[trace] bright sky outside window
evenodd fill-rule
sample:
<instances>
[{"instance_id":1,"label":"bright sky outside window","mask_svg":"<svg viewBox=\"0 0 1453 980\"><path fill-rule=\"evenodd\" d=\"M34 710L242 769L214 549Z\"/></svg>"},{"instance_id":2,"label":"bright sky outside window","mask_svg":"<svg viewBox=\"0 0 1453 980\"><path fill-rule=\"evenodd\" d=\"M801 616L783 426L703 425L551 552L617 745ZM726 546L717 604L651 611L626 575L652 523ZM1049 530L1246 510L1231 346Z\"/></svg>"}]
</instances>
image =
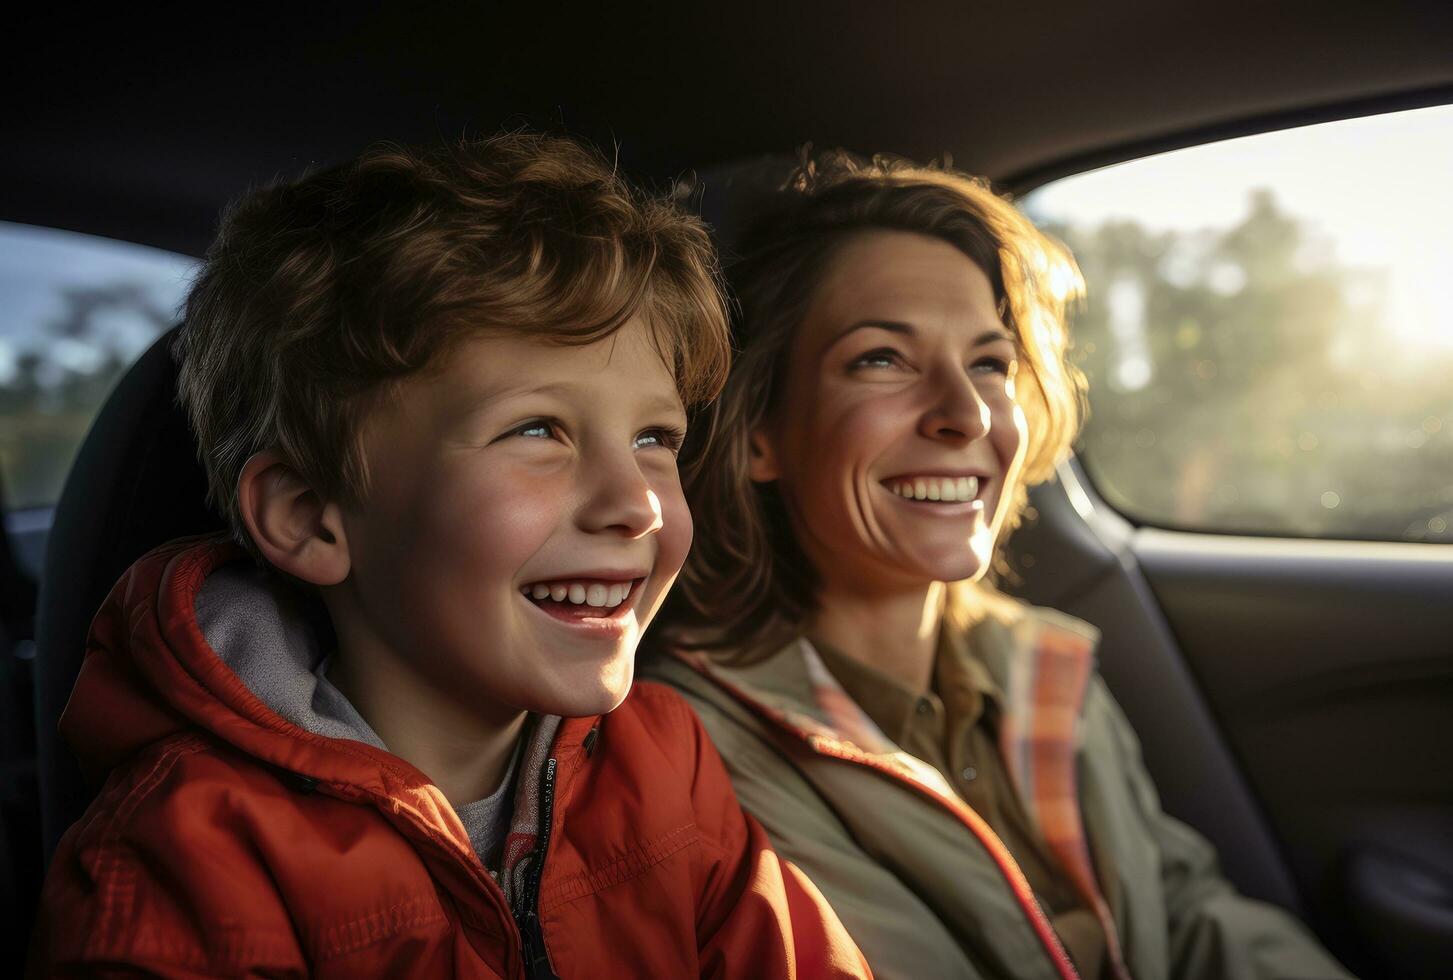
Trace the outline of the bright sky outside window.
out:
<instances>
[{"instance_id":1,"label":"bright sky outside window","mask_svg":"<svg viewBox=\"0 0 1453 980\"><path fill-rule=\"evenodd\" d=\"M1088 281L1089 300L1075 320L1076 358L1091 380L1091 415L1079 451L1096 485L1114 506L1145 522L1191 529L1332 537L1453 542L1453 274L1453 107L1438 107L1295 129L1176 151L1058 181L1026 197L1030 215L1072 246Z\"/></svg>"},{"instance_id":2,"label":"bright sky outside window","mask_svg":"<svg viewBox=\"0 0 1453 980\"><path fill-rule=\"evenodd\" d=\"M191 258L128 243L28 226L0 223L0 469L6 510L53 505L85 431L119 376L174 321L196 262Z\"/></svg>"}]
</instances>

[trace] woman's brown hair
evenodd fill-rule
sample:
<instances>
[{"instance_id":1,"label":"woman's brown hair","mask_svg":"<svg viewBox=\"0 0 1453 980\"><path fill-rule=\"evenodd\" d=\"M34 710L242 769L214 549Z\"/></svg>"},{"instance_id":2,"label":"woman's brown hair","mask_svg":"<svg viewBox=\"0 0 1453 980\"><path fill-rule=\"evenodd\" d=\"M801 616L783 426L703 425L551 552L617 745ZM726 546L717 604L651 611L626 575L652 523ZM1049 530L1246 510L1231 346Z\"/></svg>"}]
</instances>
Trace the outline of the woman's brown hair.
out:
<instances>
[{"instance_id":1,"label":"woman's brown hair","mask_svg":"<svg viewBox=\"0 0 1453 980\"><path fill-rule=\"evenodd\" d=\"M876 230L906 231L946 241L976 263L990 279L1004 322L1021 345L1020 400L1029 423L1028 449L1021 483L1013 492L1004 531L1017 527L1025 509L1027 486L1047 479L1076 437L1083 412L1083 378L1067 359L1066 307L1081 294L1081 278L1070 254L982 181L945 167L925 167L885 155L866 160L841 151L805 158L784 189L785 204L748 236L740 259L727 270L738 304L736 331L739 354L721 396L698 421L684 469L687 498L698 522L695 543L661 632L666 642L748 656L767 653L799 632L814 606L817 576L797 544L775 484L755 484L748 477L750 435L772 415L780 400L792 343L831 261L849 238ZM967 583L953 591L950 611L965 615L975 587Z\"/></svg>"}]
</instances>

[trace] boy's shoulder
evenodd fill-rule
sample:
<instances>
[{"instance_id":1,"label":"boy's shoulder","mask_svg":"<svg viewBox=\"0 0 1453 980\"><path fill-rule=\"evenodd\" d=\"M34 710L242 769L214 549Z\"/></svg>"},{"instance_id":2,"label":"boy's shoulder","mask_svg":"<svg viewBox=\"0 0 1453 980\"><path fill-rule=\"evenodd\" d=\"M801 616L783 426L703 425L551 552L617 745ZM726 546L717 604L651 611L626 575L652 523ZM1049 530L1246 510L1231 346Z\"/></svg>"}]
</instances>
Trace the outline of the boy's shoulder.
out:
<instances>
[{"instance_id":1,"label":"boy's shoulder","mask_svg":"<svg viewBox=\"0 0 1453 980\"><path fill-rule=\"evenodd\" d=\"M608 766L623 773L636 772L653 787L649 806L664 810L683 805L703 828L721 821L720 804L736 798L720 756L694 710L676 689L658 682L637 680L625 701L600 722L600 748L604 748Z\"/></svg>"},{"instance_id":2,"label":"boy's shoulder","mask_svg":"<svg viewBox=\"0 0 1453 980\"><path fill-rule=\"evenodd\" d=\"M318 792L314 780L264 763L195 730L161 739L115 769L100 793L64 838L56 857L98 884L109 876L121 879L168 877L181 883L194 875L225 878L247 895L249 879L263 892L276 890L275 874L294 854L314 846L313 839L349 830L339 824L354 820L374 824L381 819L376 810ZM204 860L204 868L193 867L191 861Z\"/></svg>"},{"instance_id":3,"label":"boy's shoulder","mask_svg":"<svg viewBox=\"0 0 1453 980\"><path fill-rule=\"evenodd\" d=\"M405 839L387 830L376 810L316 792L307 780L244 755L204 735L190 731L157 742L114 771L100 795L62 841L47 879L43 902L52 935L45 942L54 951L87 961L114 956L123 961L215 969L236 965L293 968L318 951L300 946L324 935L316 926L355 920L360 907L381 896L376 868L389 867L388 893L437 905L433 883Z\"/></svg>"},{"instance_id":4,"label":"boy's shoulder","mask_svg":"<svg viewBox=\"0 0 1453 980\"><path fill-rule=\"evenodd\" d=\"M300 960L296 934L267 865L258 859L262 835L255 833L259 797L284 795L278 779L247 760L221 749L204 736L189 733L170 737L149 747L113 772L102 792L63 838L47 876L43 898L45 934L37 938L45 960L55 965L72 958L79 964L115 957L118 961L208 970L229 963L268 963L281 968Z\"/></svg>"},{"instance_id":5,"label":"boy's shoulder","mask_svg":"<svg viewBox=\"0 0 1453 980\"><path fill-rule=\"evenodd\" d=\"M638 679L623 703L603 718L604 729L615 741L625 737L642 740L642 748L653 746L682 764L693 766L701 744L709 741L695 712L677 690L659 681Z\"/></svg>"},{"instance_id":6,"label":"boy's shoulder","mask_svg":"<svg viewBox=\"0 0 1453 980\"><path fill-rule=\"evenodd\" d=\"M628 696L620 706L607 717L613 717L624 710L648 720L651 724L669 726L692 725L692 719L689 707L677 691L667 685L654 680L637 678Z\"/></svg>"}]
</instances>

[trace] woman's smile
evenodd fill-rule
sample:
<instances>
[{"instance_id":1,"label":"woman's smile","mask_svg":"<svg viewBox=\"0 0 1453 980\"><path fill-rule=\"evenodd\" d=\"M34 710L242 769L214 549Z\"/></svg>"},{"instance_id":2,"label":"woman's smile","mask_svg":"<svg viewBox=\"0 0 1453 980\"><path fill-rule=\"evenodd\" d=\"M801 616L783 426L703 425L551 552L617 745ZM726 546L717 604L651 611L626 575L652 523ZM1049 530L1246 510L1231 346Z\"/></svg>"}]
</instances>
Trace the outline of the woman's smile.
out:
<instances>
[{"instance_id":1,"label":"woman's smile","mask_svg":"<svg viewBox=\"0 0 1453 980\"><path fill-rule=\"evenodd\" d=\"M808 558L826 579L841 578L858 589L876 581L897 589L903 582L949 582L976 578L988 570L998 534L1018 480L1027 440L1024 417L1013 397L1017 344L1002 322L990 281L973 260L946 242L901 232L869 232L843 246L824 278L792 350L781 420L758 435L759 479L779 481Z\"/></svg>"}]
</instances>

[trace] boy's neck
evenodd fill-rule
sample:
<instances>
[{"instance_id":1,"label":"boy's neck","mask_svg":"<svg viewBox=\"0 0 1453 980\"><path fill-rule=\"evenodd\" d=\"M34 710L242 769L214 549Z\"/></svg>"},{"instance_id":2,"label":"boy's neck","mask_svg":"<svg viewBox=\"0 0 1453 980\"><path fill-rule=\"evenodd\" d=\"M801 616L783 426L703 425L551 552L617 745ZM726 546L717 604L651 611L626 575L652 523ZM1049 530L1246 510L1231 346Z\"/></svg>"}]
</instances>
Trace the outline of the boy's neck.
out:
<instances>
[{"instance_id":1,"label":"boy's neck","mask_svg":"<svg viewBox=\"0 0 1453 980\"><path fill-rule=\"evenodd\" d=\"M446 696L392 651L379 644L350 642L340 629L338 655L330 662L328 677L361 714L390 751L428 775L455 808L485 798L499 788L523 730L526 712L506 709L491 712Z\"/></svg>"}]
</instances>

